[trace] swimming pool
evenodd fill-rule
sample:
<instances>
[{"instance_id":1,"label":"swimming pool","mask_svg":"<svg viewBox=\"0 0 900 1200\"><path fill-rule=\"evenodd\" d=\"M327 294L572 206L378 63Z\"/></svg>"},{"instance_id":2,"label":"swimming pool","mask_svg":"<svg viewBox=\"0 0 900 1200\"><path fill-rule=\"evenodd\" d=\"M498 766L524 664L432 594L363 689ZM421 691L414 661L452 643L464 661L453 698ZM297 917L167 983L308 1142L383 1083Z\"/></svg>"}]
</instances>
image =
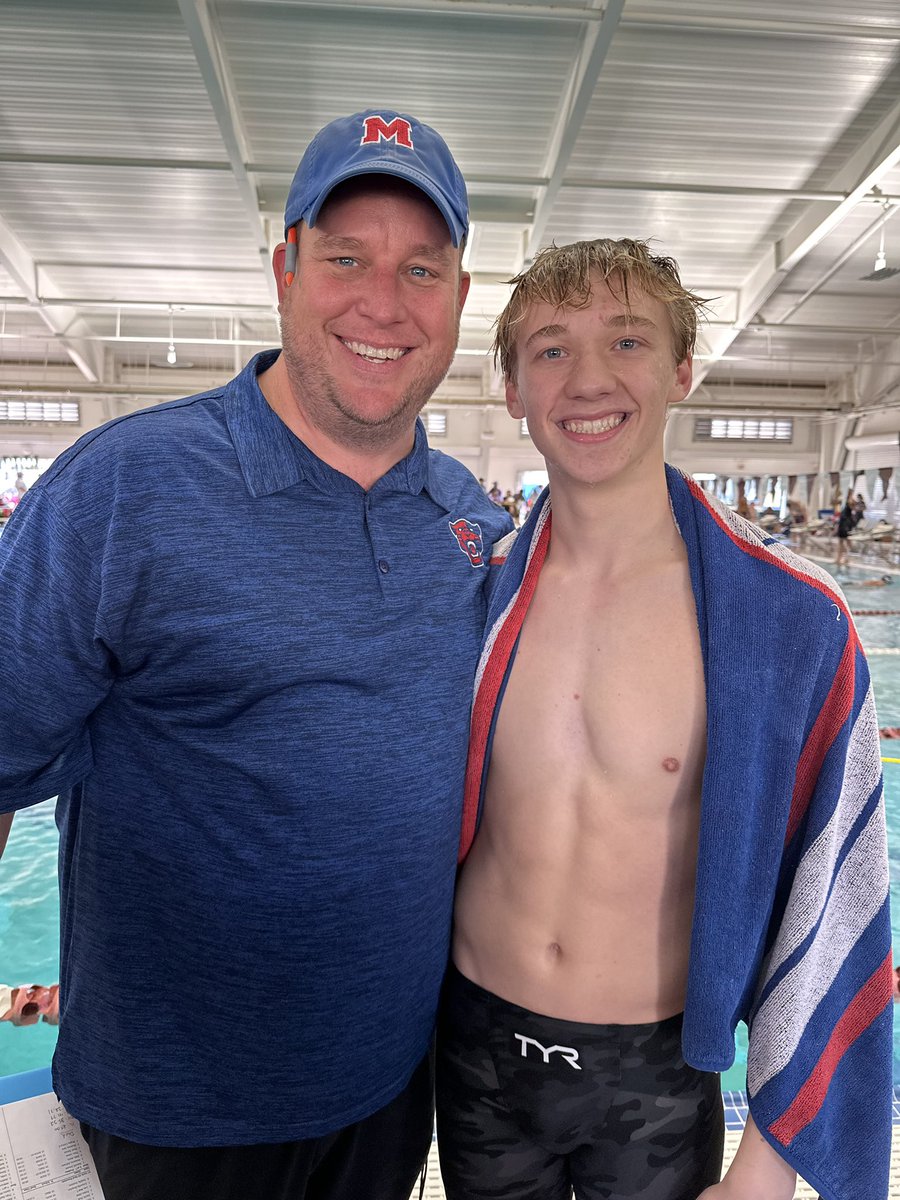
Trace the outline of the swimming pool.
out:
<instances>
[{"instance_id":1,"label":"swimming pool","mask_svg":"<svg viewBox=\"0 0 900 1200\"><path fill-rule=\"evenodd\" d=\"M0 864L0 981L14 985L27 982L50 984L58 979L58 920L56 870L57 834L52 801L17 814L8 848ZM869 658L880 726L900 726L900 615L860 617L856 624ZM0 1076L48 1065L56 1040L56 1029L45 1024L19 1029L0 1022ZM894 944L900 959L900 764L884 764L885 797L888 826ZM889 611L900 614L900 574L893 585L870 590L855 585L873 577L873 572L855 568L840 575L852 612ZM746 1033L740 1028L737 1040L738 1053L735 1064L722 1078L723 1091L745 1089ZM900 1021L894 1037L894 1087L900 1087ZM900 758L900 741L882 741L882 755ZM877 650L898 650L897 654L878 654Z\"/></svg>"}]
</instances>

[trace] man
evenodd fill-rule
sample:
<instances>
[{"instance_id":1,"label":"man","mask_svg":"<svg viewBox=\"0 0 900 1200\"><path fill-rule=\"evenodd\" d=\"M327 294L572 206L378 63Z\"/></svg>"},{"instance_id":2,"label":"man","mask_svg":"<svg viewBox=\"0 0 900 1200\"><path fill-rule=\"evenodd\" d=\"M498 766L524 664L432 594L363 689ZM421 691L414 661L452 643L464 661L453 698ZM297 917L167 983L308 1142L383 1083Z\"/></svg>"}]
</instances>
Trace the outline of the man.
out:
<instances>
[{"instance_id":1,"label":"man","mask_svg":"<svg viewBox=\"0 0 900 1200\"><path fill-rule=\"evenodd\" d=\"M877 727L866 666L845 602L829 577L719 504L662 459L667 407L688 395L699 298L684 290L672 260L652 256L642 242L603 240L543 251L518 280L495 337L511 416L522 419L547 461L549 486L521 531L494 550L505 562L493 593L476 689L461 852L465 860L457 893L453 957L438 1031L438 1137L448 1198L471 1200L601 1200L789 1200L798 1170L829 1200L885 1200L890 1146L891 976L888 883ZM717 1073L734 1058L734 1028L748 1020L750 1116L734 1162L721 1182L722 1104Z\"/></svg>"},{"instance_id":2,"label":"man","mask_svg":"<svg viewBox=\"0 0 900 1200\"><path fill-rule=\"evenodd\" d=\"M84 437L30 489L1 540L0 575L4 590L3 674L29 679L29 696L2 722L0 809L12 811L59 793L62 948L59 1039L53 1086L86 1133L107 1200L406 1199L431 1143L433 1109L428 1049L448 945L471 689L484 620L485 548L512 526L459 463L429 450L417 414L450 366L469 279L460 266L468 204L460 172L440 135L412 117L378 109L333 121L313 139L293 180L285 213L286 239L274 252L284 350L262 353L224 388L124 417Z\"/></svg>"}]
</instances>

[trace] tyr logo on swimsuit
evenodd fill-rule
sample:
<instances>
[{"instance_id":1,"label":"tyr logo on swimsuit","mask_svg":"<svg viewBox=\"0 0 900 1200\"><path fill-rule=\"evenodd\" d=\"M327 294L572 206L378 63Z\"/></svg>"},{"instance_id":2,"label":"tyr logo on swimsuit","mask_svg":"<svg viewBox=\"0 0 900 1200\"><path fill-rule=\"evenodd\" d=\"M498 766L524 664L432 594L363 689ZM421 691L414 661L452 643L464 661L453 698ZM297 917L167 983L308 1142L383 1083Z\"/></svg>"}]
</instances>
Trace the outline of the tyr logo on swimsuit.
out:
<instances>
[{"instance_id":1,"label":"tyr logo on swimsuit","mask_svg":"<svg viewBox=\"0 0 900 1200\"><path fill-rule=\"evenodd\" d=\"M574 1048L557 1045L547 1048L535 1039L515 1032L514 1037L520 1040L522 1047L522 1057L528 1057L528 1046L532 1045L539 1049L545 1063L549 1063L550 1055L559 1052L571 1067L577 1070L583 1069L578 1061L579 1053Z\"/></svg>"}]
</instances>

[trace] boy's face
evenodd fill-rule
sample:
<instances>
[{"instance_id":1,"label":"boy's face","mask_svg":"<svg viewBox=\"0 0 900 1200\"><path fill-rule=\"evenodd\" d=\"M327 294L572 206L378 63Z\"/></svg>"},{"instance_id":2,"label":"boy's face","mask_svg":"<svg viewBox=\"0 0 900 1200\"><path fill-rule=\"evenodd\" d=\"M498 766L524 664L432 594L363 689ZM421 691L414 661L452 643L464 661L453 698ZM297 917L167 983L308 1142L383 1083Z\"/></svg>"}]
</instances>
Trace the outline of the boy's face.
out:
<instances>
[{"instance_id":1,"label":"boy's face","mask_svg":"<svg viewBox=\"0 0 900 1200\"><path fill-rule=\"evenodd\" d=\"M668 405L684 399L690 389L692 374L691 358L676 364L671 324L665 305L634 286L629 286L630 316L618 294L621 286L613 279L614 291L598 276L589 306L582 309L556 308L542 302L531 307L516 334L515 374L506 384L507 409L515 419L526 417L530 436L547 461L551 482L562 477L584 484L599 484L613 479L650 476L659 470L663 461L663 436Z\"/></svg>"}]
</instances>

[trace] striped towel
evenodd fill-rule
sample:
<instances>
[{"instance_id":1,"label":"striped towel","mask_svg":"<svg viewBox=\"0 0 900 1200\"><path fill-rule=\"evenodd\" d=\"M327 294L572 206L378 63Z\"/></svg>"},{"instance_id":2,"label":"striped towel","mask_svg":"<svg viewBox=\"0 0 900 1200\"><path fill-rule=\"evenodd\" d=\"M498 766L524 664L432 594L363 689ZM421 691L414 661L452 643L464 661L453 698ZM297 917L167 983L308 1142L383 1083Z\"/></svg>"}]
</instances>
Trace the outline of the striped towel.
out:
<instances>
[{"instance_id":1,"label":"striped towel","mask_svg":"<svg viewBox=\"0 0 900 1200\"><path fill-rule=\"evenodd\" d=\"M699 1069L719 1071L732 1065L736 1022L749 1026L748 1095L754 1122L783 1158L827 1200L886 1200L888 1189L891 1128L892 968L886 839L878 730L867 665L848 607L831 577L706 495L691 479L666 467L671 508L687 549L706 677L708 723L695 906L683 1038L684 1058ZM546 490L521 530L497 544L486 635L476 678L460 855L464 859L477 829L494 726L518 637L551 539L551 504Z\"/></svg>"}]
</instances>

